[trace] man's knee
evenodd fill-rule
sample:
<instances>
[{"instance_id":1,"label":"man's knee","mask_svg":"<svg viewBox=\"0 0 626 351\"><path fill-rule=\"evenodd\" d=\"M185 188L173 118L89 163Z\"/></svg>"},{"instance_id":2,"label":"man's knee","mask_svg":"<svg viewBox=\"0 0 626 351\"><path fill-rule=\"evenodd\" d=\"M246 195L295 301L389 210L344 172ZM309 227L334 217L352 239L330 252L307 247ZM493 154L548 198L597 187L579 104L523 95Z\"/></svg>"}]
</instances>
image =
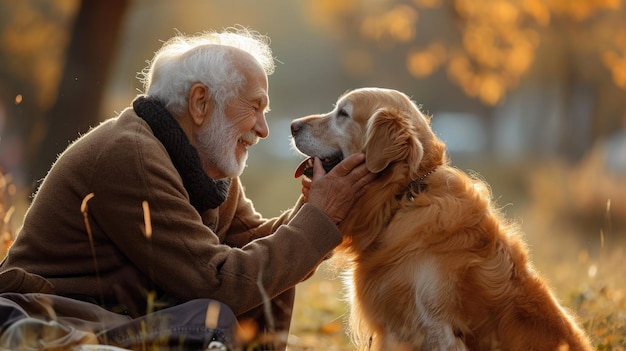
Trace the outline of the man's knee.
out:
<instances>
[{"instance_id":1,"label":"man's knee","mask_svg":"<svg viewBox=\"0 0 626 351\"><path fill-rule=\"evenodd\" d=\"M176 314L178 315L192 317L197 320L191 324L202 324L211 329L217 329L234 328L237 322L236 317L231 309L223 303L212 299L194 299L172 308L177 309Z\"/></svg>"},{"instance_id":2,"label":"man's knee","mask_svg":"<svg viewBox=\"0 0 626 351\"><path fill-rule=\"evenodd\" d=\"M230 350L234 342L237 323L233 312L224 304L214 300L206 299L196 299L146 315L112 329L101 335L102 338L118 346L132 348L137 345L158 345L167 344L190 349L205 349L210 345L219 344Z\"/></svg>"}]
</instances>

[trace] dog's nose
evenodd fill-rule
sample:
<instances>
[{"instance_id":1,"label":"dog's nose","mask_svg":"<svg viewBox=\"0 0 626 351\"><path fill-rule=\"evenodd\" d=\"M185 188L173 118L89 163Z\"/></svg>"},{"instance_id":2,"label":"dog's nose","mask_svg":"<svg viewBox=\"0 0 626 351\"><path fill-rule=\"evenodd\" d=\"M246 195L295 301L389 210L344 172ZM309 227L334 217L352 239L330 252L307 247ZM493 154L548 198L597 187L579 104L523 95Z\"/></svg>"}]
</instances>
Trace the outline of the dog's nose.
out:
<instances>
[{"instance_id":1,"label":"dog's nose","mask_svg":"<svg viewBox=\"0 0 626 351\"><path fill-rule=\"evenodd\" d=\"M292 136L295 136L302 127L303 125L303 123L298 121L295 121L291 123L291 132Z\"/></svg>"}]
</instances>

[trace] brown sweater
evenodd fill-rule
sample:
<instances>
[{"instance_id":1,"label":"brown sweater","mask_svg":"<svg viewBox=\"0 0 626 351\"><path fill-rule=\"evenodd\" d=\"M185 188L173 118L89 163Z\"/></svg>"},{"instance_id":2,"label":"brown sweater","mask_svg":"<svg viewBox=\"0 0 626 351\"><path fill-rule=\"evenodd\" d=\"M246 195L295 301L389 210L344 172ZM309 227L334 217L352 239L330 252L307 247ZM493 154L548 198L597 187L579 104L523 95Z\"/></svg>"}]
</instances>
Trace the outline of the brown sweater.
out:
<instances>
[{"instance_id":1,"label":"brown sweater","mask_svg":"<svg viewBox=\"0 0 626 351\"><path fill-rule=\"evenodd\" d=\"M23 227L0 268L0 272L13 268L20 268L43 277L53 284L56 294L100 301L102 293L106 305L124 305L132 315L144 314L146 306L146 291L154 289L178 301L185 301L196 298L212 298L224 302L240 315L260 306L263 300L257 284L259 278L266 293L273 298L291 289L310 274L342 239L336 227L318 208L305 204L289 222L290 210L277 219L263 219L246 197L238 178L232 180L226 201L216 209L200 214L191 206L188 194L177 171L162 144L156 139L148 125L129 108L118 117L105 121L69 146L60 156L41 185L25 217ZM81 207L82 200L92 192L94 196L88 203L88 221L93 235L96 263L93 256ZM150 240L144 236L143 201L148 201L153 234ZM22 282L12 281L4 286L19 286Z\"/></svg>"}]
</instances>

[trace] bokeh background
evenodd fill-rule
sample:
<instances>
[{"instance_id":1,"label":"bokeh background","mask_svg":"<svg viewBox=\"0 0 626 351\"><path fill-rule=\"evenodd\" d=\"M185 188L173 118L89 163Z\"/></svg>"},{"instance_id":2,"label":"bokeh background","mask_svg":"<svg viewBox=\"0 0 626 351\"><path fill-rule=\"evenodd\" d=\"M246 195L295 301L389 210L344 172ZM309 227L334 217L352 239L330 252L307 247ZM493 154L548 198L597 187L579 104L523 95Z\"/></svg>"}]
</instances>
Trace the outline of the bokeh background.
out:
<instances>
[{"instance_id":1,"label":"bokeh background","mask_svg":"<svg viewBox=\"0 0 626 351\"><path fill-rule=\"evenodd\" d=\"M491 186L496 200L509 216L522 222L536 266L552 283L559 298L578 313L600 349L624 349L626 342L624 240L626 232L626 3L621 0L177 0L0 0L0 218L2 222L2 257L20 225L32 193L56 157L73 140L104 119L117 115L142 89L136 77L164 40L180 32L189 34L241 24L271 37L278 70L270 78L270 137L253 148L242 180L258 211L270 218L293 205L301 186L291 175L301 158L290 145L289 121L300 116L331 110L338 96L352 88L375 86L398 89L411 96L432 119L433 129L447 144L452 163L462 169L480 174ZM292 348L349 349L344 324L346 311L337 272L325 266L299 288L294 321Z\"/></svg>"}]
</instances>

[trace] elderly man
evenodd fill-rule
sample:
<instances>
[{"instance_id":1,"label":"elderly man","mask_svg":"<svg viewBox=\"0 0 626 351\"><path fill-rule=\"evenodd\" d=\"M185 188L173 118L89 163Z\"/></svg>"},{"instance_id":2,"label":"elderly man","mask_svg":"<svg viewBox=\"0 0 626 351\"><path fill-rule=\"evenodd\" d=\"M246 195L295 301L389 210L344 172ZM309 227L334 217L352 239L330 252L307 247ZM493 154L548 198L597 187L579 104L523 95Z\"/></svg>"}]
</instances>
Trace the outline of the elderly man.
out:
<instances>
[{"instance_id":1,"label":"elderly man","mask_svg":"<svg viewBox=\"0 0 626 351\"><path fill-rule=\"evenodd\" d=\"M22 228L0 269L0 316L0 347L62 347L78 343L99 343L130 347L154 343L165 338L165 343L183 343L186 347L203 349L216 340L232 346L233 314L240 321L253 321L260 333L288 331L295 285L308 277L342 239L336 227L374 176L365 169L362 155L348 158L327 174L317 159L313 178L303 180L304 195L295 207L278 218L266 219L255 211L238 178L245 166L249 148L269 134L265 116L269 104L267 75L272 73L275 65L266 38L248 30L237 29L188 37L178 36L165 43L143 73L146 94L136 98L118 117L107 120L71 144L58 158L33 199ZM267 342L281 349L280 332ZM33 333L29 341L16 342L26 333Z\"/></svg>"}]
</instances>

